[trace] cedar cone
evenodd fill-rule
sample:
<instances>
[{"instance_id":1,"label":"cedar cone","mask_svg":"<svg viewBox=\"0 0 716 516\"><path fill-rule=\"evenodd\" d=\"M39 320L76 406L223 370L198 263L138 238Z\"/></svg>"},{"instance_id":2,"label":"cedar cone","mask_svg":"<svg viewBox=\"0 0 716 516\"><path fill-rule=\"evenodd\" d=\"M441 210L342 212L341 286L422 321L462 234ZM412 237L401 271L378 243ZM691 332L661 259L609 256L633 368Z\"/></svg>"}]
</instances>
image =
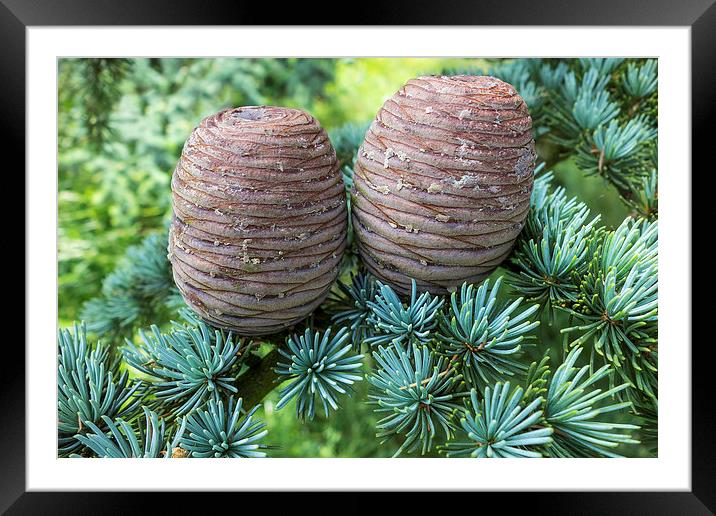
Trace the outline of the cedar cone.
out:
<instances>
[{"instance_id":1,"label":"cedar cone","mask_svg":"<svg viewBox=\"0 0 716 516\"><path fill-rule=\"evenodd\" d=\"M244 335L262 335L278 332L295 324L307 316L324 300L337 276L347 237L347 219L345 191L335 152L325 131L313 117L301 110L264 106L248 106L225 110L204 119L187 140L172 178L173 217L169 238L169 256L175 281L186 303L210 324Z\"/></svg>"},{"instance_id":2,"label":"cedar cone","mask_svg":"<svg viewBox=\"0 0 716 516\"><path fill-rule=\"evenodd\" d=\"M352 198L353 221L361 257L367 268L382 281L404 294L410 292L410 279L414 278L419 288L439 295L453 290L464 282L477 283L484 279L506 258L523 226L529 209L535 159L532 121L525 103L512 86L494 77L482 76L431 76L412 79L382 106L366 135L356 162Z\"/></svg>"}]
</instances>

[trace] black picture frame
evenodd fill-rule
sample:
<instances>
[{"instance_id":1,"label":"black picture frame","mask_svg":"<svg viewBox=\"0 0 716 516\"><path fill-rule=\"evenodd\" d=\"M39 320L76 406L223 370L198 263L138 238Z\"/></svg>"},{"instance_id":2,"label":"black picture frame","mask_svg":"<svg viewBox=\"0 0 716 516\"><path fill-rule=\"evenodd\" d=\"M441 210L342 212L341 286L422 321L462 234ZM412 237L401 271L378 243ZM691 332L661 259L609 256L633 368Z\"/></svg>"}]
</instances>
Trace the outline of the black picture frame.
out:
<instances>
[{"instance_id":1,"label":"black picture frame","mask_svg":"<svg viewBox=\"0 0 716 516\"><path fill-rule=\"evenodd\" d=\"M698 208L710 205L705 197L713 191L706 182L716 173L709 129L716 119L716 0L631 0L556 1L512 0L508 2L427 2L394 0L389 3L369 7L365 2L356 6L354 13L342 15L350 24L389 25L525 25L691 26L692 120L692 169L700 172L697 189L692 188L692 242L710 241L709 209L698 215ZM0 0L1 110L5 156L9 149L22 149L25 137L25 29L30 26L101 25L280 25L286 23L318 24L315 13L331 11L312 2L310 11L304 3L267 4L232 1L222 5L212 2L157 0L74 0ZM713 344L702 329L710 311L716 307L712 299L698 298L698 289L692 289L692 491L684 492L495 493L488 496L509 500L509 509L554 514L716 514L716 449L711 442L716 434L716 413L712 399L714 389L708 384ZM187 499L202 500L208 493L152 495L137 493L25 492L25 353L16 340L4 346L0 394L0 465L0 510L12 514L105 514L143 512L161 508L174 514L192 511ZM360 492L344 496L340 505L365 512L373 509ZM710 271L712 260L707 249L699 254L691 247L692 271ZM211 508L229 498L230 494L212 495ZM15 168L24 166L24 153L12 152L20 159ZM687 346L690 336L685 332L683 341L673 345ZM668 171L686 175L690 171Z\"/></svg>"}]
</instances>

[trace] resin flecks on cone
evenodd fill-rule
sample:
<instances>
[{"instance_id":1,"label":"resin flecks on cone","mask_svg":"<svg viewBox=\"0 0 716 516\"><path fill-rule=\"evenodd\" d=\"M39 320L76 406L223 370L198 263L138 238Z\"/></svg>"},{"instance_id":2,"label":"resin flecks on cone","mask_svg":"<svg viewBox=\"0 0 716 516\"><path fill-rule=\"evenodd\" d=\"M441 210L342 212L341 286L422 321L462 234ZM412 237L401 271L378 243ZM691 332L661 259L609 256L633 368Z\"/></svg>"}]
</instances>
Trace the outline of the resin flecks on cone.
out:
<instances>
[{"instance_id":1,"label":"resin flecks on cone","mask_svg":"<svg viewBox=\"0 0 716 516\"><path fill-rule=\"evenodd\" d=\"M204 119L187 140L172 179L173 207L174 214L169 239L169 255L175 281L188 305L210 324L246 335L260 335L274 333L290 327L310 314L325 298L338 274L340 261L346 245L347 219L344 186L334 150L324 130L312 116L300 110L263 106L250 106L226 110Z\"/></svg>"},{"instance_id":2,"label":"resin flecks on cone","mask_svg":"<svg viewBox=\"0 0 716 516\"><path fill-rule=\"evenodd\" d=\"M382 106L366 135L356 162L352 195L353 221L362 260L373 274L403 293L410 292L410 279L414 277L420 289L441 294L460 286L464 281L476 283L484 279L506 258L522 228L529 209L535 159L532 123L526 104L512 86L494 77L482 76L430 76L412 79Z\"/></svg>"}]
</instances>

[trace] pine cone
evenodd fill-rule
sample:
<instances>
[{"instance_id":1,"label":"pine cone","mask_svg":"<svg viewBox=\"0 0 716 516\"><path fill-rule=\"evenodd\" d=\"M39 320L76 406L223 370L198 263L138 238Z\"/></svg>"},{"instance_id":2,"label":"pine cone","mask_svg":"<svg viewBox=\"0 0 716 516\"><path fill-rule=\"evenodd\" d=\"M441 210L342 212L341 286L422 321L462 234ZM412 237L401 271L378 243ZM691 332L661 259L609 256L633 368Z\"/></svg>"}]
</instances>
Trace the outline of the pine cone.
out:
<instances>
[{"instance_id":1,"label":"pine cone","mask_svg":"<svg viewBox=\"0 0 716 516\"><path fill-rule=\"evenodd\" d=\"M507 256L523 226L529 208L535 159L532 123L526 104L511 85L493 77L481 76L432 76L412 79L382 106L366 135L356 163L352 196L353 221L362 260L372 273L402 293L410 292L410 278L414 278L421 290L444 294L465 282L476 283L487 277Z\"/></svg>"},{"instance_id":2,"label":"pine cone","mask_svg":"<svg viewBox=\"0 0 716 516\"><path fill-rule=\"evenodd\" d=\"M169 253L174 279L186 303L210 324L245 335L262 335L278 332L302 320L324 300L338 274L341 257L346 245L347 221L345 191L335 153L326 133L312 116L299 110L264 106L250 106L226 110L204 119L187 140L172 179L174 215L169 238Z\"/></svg>"}]
</instances>

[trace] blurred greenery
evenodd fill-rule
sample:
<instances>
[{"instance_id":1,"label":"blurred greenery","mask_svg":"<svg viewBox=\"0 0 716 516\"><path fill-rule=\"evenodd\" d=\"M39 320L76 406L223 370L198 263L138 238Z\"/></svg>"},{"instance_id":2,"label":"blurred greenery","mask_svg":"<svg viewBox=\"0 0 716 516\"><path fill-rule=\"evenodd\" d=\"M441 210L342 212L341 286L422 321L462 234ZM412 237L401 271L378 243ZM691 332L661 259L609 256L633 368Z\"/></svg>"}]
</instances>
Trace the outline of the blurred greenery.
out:
<instances>
[{"instance_id":1,"label":"blurred greenery","mask_svg":"<svg viewBox=\"0 0 716 516\"><path fill-rule=\"evenodd\" d=\"M108 64L96 59L61 59L58 66L59 80L58 100L59 208L58 248L59 262L59 325L65 326L78 319L82 304L100 293L102 280L113 268L126 249L162 227L170 215L170 177L186 138L203 117L229 106L267 104L295 107L310 111L328 131L347 122L364 123L371 120L383 102L411 77L450 68L487 65L484 60L414 58L290 59L147 59L113 60ZM327 421L319 415L314 422L300 423L295 416L295 407L288 406L279 412L274 410L278 398L277 389L264 401L264 415L270 431L270 442L277 447L271 456L358 457L390 456L397 446L382 446L374 436L375 415L372 406L366 404L367 381L358 382L355 395L345 397L342 410L332 413ZM554 164L555 181L566 187L568 194L580 196L607 226L617 226L629 212L614 190L599 177L585 178L570 160ZM543 322L539 330L540 342L551 342L555 359L562 350L561 334ZM543 348L534 351L536 360Z\"/></svg>"}]
</instances>

